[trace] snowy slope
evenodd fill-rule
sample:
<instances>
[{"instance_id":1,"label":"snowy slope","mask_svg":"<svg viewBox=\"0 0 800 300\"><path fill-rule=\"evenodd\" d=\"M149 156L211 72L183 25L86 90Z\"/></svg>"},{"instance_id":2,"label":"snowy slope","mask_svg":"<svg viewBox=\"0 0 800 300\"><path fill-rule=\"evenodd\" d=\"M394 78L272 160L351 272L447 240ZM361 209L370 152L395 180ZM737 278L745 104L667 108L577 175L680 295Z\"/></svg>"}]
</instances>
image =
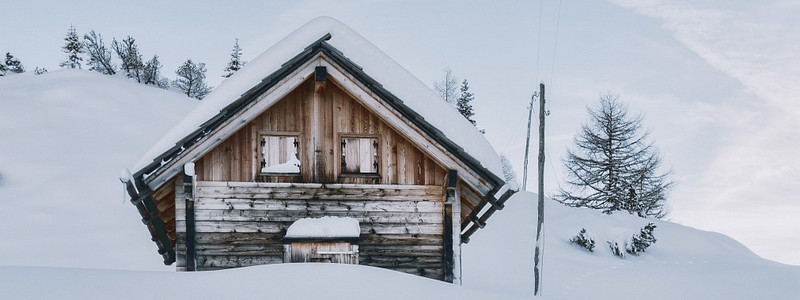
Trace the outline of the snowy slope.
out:
<instances>
[{"instance_id":1,"label":"snowy slope","mask_svg":"<svg viewBox=\"0 0 800 300\"><path fill-rule=\"evenodd\" d=\"M546 203L543 294L551 298L584 299L800 299L800 267L780 264L760 258L740 243L722 234L703 231L669 222L639 218L623 213L608 215L590 209L565 207L548 199ZM475 234L471 243L463 246L464 286L524 294L533 291L533 249L535 233L536 194L520 192L508 200L506 208L496 214L484 229ZM654 235L658 241L638 257L627 255L623 260L613 256L606 243L607 239L621 242L649 222L657 224ZM597 241L593 254L571 244L567 241L579 232L582 227Z\"/></svg>"},{"instance_id":2,"label":"snowy slope","mask_svg":"<svg viewBox=\"0 0 800 300\"><path fill-rule=\"evenodd\" d=\"M0 290L3 296L12 299L233 299L341 299L345 300L364 299L460 299L464 300L509 299L523 299L522 297L461 287L413 275L373 267L337 264L283 264L252 267L218 271L190 273L142 272L126 271L19 267L0 267ZM40 287L46 281L47 288Z\"/></svg>"},{"instance_id":3,"label":"snowy slope","mask_svg":"<svg viewBox=\"0 0 800 300\"><path fill-rule=\"evenodd\" d=\"M121 168L136 161L152 143L199 102L178 93L142 85L122 77L102 75L96 72L76 70L57 70L39 76L29 73L0 77L0 229L0 265L34 265L73 267L152 269L165 269L153 255L156 250L135 209L123 197L122 185L118 180ZM142 261L153 261L151 265L142 265Z\"/></svg>"}]
</instances>

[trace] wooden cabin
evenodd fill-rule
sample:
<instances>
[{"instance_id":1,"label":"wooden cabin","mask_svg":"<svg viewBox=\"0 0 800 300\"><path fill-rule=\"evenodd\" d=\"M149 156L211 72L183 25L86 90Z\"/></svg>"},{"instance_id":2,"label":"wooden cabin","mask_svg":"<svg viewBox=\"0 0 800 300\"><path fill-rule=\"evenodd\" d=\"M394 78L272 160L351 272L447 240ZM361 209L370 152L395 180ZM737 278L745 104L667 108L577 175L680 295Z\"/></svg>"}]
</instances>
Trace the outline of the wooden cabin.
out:
<instances>
[{"instance_id":1,"label":"wooden cabin","mask_svg":"<svg viewBox=\"0 0 800 300\"><path fill-rule=\"evenodd\" d=\"M246 65L213 92L147 154L134 173L121 178L166 264L175 264L178 271L196 271L290 262L329 262L354 263L390 269L450 282L460 282L460 248L514 192L503 182L498 156L478 130L422 83L345 25L329 18L318 17ZM341 218L357 224L356 235L287 237L287 229L299 220L315 220L322 217Z\"/></svg>"}]
</instances>

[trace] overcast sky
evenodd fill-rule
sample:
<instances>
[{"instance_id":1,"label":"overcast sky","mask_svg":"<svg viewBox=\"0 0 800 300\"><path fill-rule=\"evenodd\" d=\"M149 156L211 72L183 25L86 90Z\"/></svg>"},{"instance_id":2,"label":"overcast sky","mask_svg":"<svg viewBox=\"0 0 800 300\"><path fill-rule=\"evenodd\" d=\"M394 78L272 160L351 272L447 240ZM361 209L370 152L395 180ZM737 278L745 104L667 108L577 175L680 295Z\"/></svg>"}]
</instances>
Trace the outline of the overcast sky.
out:
<instances>
[{"instance_id":1,"label":"overcast sky","mask_svg":"<svg viewBox=\"0 0 800 300\"><path fill-rule=\"evenodd\" d=\"M738 239L763 257L800 266L800 205L796 196L800 187L800 161L794 157L800 142L800 106L796 103L800 89L800 22L797 18L800 8L796 1L659 1L655 0L571 1L347 1L227 1L226 5L215 1L3 1L0 23L0 52L12 52L31 70L36 66L58 70L64 35L71 24L81 35L94 28L110 43L111 38L135 37L145 57L158 54L168 77L187 58L207 63L209 82L218 85L236 37L248 61L313 17L329 15L349 25L426 83L432 84L447 66L461 79L467 78L475 95L476 120L498 152L508 154L521 177L528 100L540 81L546 82L550 113L547 126L548 152L546 190L549 195L556 191L564 173L560 161L575 134L586 120L586 107L595 105L600 95L612 90L636 113L640 113L662 154L665 168L671 168L680 183L670 197L671 220L688 226L721 232ZM535 175L528 179L531 187L535 186ZM535 155L531 167L535 171Z\"/></svg>"}]
</instances>

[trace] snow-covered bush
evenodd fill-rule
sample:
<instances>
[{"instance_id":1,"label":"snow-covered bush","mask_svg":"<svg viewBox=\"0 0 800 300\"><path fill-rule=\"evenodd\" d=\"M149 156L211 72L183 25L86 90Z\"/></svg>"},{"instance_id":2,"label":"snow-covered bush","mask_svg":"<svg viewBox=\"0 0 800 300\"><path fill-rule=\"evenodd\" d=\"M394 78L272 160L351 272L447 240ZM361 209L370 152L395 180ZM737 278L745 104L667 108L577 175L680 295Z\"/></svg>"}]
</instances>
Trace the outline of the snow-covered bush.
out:
<instances>
[{"instance_id":1,"label":"snow-covered bush","mask_svg":"<svg viewBox=\"0 0 800 300\"><path fill-rule=\"evenodd\" d=\"M656 242L656 240L653 235L653 232L656 227L655 223L649 223L644 227L640 229L640 233L632 235L631 241L626 242L626 252L630 254L638 256L640 252L644 252L647 247Z\"/></svg>"},{"instance_id":2,"label":"snow-covered bush","mask_svg":"<svg viewBox=\"0 0 800 300\"><path fill-rule=\"evenodd\" d=\"M569 240L570 242L578 245L586 249L590 252L593 252L593 248L595 247L595 242L592 238L587 236L586 228L582 228L580 232Z\"/></svg>"},{"instance_id":3,"label":"snow-covered bush","mask_svg":"<svg viewBox=\"0 0 800 300\"><path fill-rule=\"evenodd\" d=\"M617 242L615 241L607 241L608 244L611 250L614 255L620 257L620 258L624 258L624 253L620 248Z\"/></svg>"}]
</instances>

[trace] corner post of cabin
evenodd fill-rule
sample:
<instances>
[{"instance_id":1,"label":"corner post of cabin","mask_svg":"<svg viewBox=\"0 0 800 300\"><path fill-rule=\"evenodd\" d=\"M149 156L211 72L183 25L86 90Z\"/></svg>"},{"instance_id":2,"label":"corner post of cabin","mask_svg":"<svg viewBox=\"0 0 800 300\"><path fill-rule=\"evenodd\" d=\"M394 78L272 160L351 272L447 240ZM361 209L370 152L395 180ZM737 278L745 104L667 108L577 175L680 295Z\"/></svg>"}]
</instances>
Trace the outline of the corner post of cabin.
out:
<instances>
[{"instance_id":1,"label":"corner post of cabin","mask_svg":"<svg viewBox=\"0 0 800 300\"><path fill-rule=\"evenodd\" d=\"M195 167L194 163L188 163L184 165L183 187L185 206L186 238L186 271L196 271L196 241L194 203L194 189L196 177L195 174Z\"/></svg>"},{"instance_id":2,"label":"corner post of cabin","mask_svg":"<svg viewBox=\"0 0 800 300\"><path fill-rule=\"evenodd\" d=\"M444 216L444 281L460 285L461 283L461 257L460 224L460 202L457 188L458 178L456 170L450 170L447 175L445 195Z\"/></svg>"}]
</instances>

